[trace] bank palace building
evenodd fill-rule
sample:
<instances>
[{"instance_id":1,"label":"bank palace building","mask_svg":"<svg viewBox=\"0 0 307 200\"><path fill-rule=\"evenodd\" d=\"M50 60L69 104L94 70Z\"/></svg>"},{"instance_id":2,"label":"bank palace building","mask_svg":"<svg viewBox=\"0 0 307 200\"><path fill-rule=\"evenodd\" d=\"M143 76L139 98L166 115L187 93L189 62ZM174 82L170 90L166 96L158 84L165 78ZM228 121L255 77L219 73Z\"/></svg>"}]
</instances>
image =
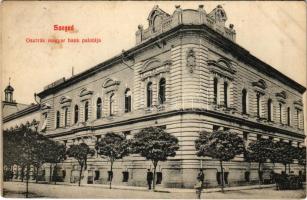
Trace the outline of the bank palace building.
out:
<instances>
[{"instance_id":1,"label":"bank palace building","mask_svg":"<svg viewBox=\"0 0 307 200\"><path fill-rule=\"evenodd\" d=\"M63 78L45 87L38 95L40 99L40 130L44 135L68 145L84 142L93 147L96 140L102 137L108 132L122 133L130 137L143 128L151 126L159 126L179 139L180 148L174 158L159 163L157 183L164 187L178 187L191 188L195 183L199 168L204 168L205 180L209 187L217 187L220 183L220 171L218 162L208 157L201 158L196 156L194 142L200 131L229 130L239 134L247 144L262 137L274 140L288 142L295 146L302 146L304 141L303 107L302 94L306 91L304 87L254 56L236 43L236 32L233 25L226 26L227 15L222 6L218 6L208 14L201 5L196 9L183 9L177 5L171 14L165 12L156 5L148 15L148 27L138 26L136 33L136 43L134 47L81 73L67 79ZM131 155L115 162L113 183L120 185L146 186L146 170L152 167L152 163L137 155ZM247 163L242 155L225 164L225 181L229 186L249 184L258 180L257 163ZM95 154L88 162L88 183L103 184L108 182L109 163ZM59 167L64 182L75 182L79 175L77 162L69 158ZM295 174L302 170L295 162L292 166ZM283 168L282 164L276 164L273 169L279 173ZM272 168L273 164L267 163L262 168ZM47 178L49 166L45 167Z\"/></svg>"}]
</instances>

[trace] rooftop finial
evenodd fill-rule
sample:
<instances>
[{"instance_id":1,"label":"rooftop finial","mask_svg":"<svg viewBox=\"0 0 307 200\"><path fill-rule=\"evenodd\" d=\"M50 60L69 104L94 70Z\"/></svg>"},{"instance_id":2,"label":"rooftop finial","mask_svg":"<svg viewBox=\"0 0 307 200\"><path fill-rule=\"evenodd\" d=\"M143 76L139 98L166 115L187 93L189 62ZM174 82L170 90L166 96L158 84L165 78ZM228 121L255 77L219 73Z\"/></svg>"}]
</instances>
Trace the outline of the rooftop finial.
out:
<instances>
[{"instance_id":1,"label":"rooftop finial","mask_svg":"<svg viewBox=\"0 0 307 200\"><path fill-rule=\"evenodd\" d=\"M9 84L10 86L11 77L9 77Z\"/></svg>"}]
</instances>

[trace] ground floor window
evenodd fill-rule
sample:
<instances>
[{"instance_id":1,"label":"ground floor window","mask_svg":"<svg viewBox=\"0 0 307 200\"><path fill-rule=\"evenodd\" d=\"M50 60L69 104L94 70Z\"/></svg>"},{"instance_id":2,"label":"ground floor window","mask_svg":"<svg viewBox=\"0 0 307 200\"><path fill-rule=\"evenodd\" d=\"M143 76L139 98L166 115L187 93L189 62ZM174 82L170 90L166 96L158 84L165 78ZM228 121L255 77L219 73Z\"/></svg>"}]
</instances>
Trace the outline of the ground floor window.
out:
<instances>
[{"instance_id":1,"label":"ground floor window","mask_svg":"<svg viewBox=\"0 0 307 200\"><path fill-rule=\"evenodd\" d=\"M158 172L156 173L157 177L156 184L161 184L162 180L162 172Z\"/></svg>"},{"instance_id":2,"label":"ground floor window","mask_svg":"<svg viewBox=\"0 0 307 200\"><path fill-rule=\"evenodd\" d=\"M245 180L246 182L250 182L250 173L251 172L247 171L245 173Z\"/></svg>"},{"instance_id":3,"label":"ground floor window","mask_svg":"<svg viewBox=\"0 0 307 200\"><path fill-rule=\"evenodd\" d=\"M125 171L121 172L123 173L123 182L128 182L129 176L129 172Z\"/></svg>"},{"instance_id":4,"label":"ground floor window","mask_svg":"<svg viewBox=\"0 0 307 200\"><path fill-rule=\"evenodd\" d=\"M218 184L219 185L223 184L222 183L222 173L221 172L217 172L217 178L216 176ZM224 172L224 184L227 185L228 183L228 178L229 172Z\"/></svg>"},{"instance_id":5,"label":"ground floor window","mask_svg":"<svg viewBox=\"0 0 307 200\"><path fill-rule=\"evenodd\" d=\"M99 180L100 175L100 171L98 169L97 171L96 169L95 174L94 180Z\"/></svg>"}]
</instances>

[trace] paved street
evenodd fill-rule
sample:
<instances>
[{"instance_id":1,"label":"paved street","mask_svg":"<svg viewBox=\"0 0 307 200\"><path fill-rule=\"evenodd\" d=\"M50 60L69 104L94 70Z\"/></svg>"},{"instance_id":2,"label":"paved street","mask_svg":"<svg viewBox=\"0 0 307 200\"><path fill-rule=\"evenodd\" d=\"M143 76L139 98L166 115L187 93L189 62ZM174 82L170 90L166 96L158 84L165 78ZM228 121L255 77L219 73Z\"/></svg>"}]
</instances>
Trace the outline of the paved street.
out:
<instances>
[{"instance_id":1,"label":"paved street","mask_svg":"<svg viewBox=\"0 0 307 200\"><path fill-rule=\"evenodd\" d=\"M36 198L34 197L67 198L139 198L164 199L187 198L191 199L196 198L195 192L192 190L177 190L174 192L157 192L137 190L117 189L112 189L112 190L101 187L89 186L80 186L82 187L67 185L58 185L40 184L30 183L29 185L30 197ZM262 198L271 199L278 199L282 198L291 199L301 199L305 197L305 190L297 190L277 191L272 188L266 188L264 189L238 190L236 191L228 191L224 193L218 192L203 193L201 198L210 199L258 199ZM5 182L4 185L5 192L4 195L6 197L22 197L25 190L25 183L17 182Z\"/></svg>"}]
</instances>

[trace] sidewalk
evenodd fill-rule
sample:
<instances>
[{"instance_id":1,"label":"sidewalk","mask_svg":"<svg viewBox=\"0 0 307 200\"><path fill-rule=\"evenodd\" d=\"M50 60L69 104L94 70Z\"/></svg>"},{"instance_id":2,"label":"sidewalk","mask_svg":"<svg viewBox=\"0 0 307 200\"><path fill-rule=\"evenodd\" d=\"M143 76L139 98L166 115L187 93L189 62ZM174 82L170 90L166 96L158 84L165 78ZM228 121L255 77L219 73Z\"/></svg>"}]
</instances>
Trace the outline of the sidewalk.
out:
<instances>
[{"instance_id":1,"label":"sidewalk","mask_svg":"<svg viewBox=\"0 0 307 200\"><path fill-rule=\"evenodd\" d=\"M242 186L226 187L225 186L224 191L229 191L246 190L255 189L270 188L274 188L276 184L269 184L267 185L254 185ZM158 185L156 187L154 191L156 192L173 193L188 193L190 192L195 193L195 189L177 188L164 188ZM148 187L133 186L113 185L112 184L112 189L128 190L141 191L148 191ZM95 187L100 188L109 189L109 185L107 184L81 184L81 187ZM211 188L205 189L201 192L203 193L220 192L221 192L221 187L216 187L218 188ZM78 184L76 183L58 182L55 184L60 185L78 186ZM53 185L53 183L52 183L48 185ZM42 183L37 183L40 184Z\"/></svg>"}]
</instances>

